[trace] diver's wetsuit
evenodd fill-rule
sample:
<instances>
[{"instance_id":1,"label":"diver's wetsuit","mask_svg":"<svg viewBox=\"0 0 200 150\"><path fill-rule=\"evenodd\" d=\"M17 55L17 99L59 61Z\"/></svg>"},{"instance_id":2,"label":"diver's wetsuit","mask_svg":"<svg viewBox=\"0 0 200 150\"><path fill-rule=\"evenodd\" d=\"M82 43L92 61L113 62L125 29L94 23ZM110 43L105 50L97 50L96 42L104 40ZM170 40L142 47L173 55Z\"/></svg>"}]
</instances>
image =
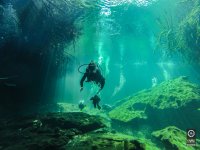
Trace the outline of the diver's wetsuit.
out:
<instances>
[{"instance_id":1,"label":"diver's wetsuit","mask_svg":"<svg viewBox=\"0 0 200 150\"><path fill-rule=\"evenodd\" d=\"M105 83L105 79L101 74L99 69L97 68L96 67L96 66L93 68L90 67L90 63L86 70L86 72L85 72L83 77L82 78L80 82L80 86L83 87L83 83L85 80L87 76L87 80L86 82L94 81L98 86L99 84L101 91L103 88Z\"/></svg>"},{"instance_id":2,"label":"diver's wetsuit","mask_svg":"<svg viewBox=\"0 0 200 150\"><path fill-rule=\"evenodd\" d=\"M98 95L96 95L93 97L89 99L93 101L94 108L98 107L99 111L101 108L100 104L99 106L100 99Z\"/></svg>"}]
</instances>

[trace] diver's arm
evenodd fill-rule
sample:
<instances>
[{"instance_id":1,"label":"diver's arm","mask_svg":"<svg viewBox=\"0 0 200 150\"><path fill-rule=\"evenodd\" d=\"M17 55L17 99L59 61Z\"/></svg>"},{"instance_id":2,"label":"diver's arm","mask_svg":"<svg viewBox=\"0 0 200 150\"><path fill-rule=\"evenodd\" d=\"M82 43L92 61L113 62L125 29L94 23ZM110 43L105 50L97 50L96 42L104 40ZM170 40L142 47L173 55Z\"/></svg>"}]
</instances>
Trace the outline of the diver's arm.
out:
<instances>
[{"instance_id":1,"label":"diver's arm","mask_svg":"<svg viewBox=\"0 0 200 150\"><path fill-rule=\"evenodd\" d=\"M100 88L97 93L98 95L100 92L103 88L105 84L105 78L103 77L100 83Z\"/></svg>"},{"instance_id":2,"label":"diver's arm","mask_svg":"<svg viewBox=\"0 0 200 150\"><path fill-rule=\"evenodd\" d=\"M82 92L83 88L83 83L87 76L86 73L85 73L80 82L81 90Z\"/></svg>"},{"instance_id":3,"label":"diver's arm","mask_svg":"<svg viewBox=\"0 0 200 150\"><path fill-rule=\"evenodd\" d=\"M100 84L101 91L102 90L105 84L105 78L103 76Z\"/></svg>"}]
</instances>

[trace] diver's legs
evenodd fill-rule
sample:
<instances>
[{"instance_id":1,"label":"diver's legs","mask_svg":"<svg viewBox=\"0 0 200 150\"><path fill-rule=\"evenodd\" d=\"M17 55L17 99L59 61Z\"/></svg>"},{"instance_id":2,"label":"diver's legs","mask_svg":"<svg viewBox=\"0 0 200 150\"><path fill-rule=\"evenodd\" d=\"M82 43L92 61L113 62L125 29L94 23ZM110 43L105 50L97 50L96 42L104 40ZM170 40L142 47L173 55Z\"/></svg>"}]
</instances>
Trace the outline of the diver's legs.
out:
<instances>
[{"instance_id":1,"label":"diver's legs","mask_svg":"<svg viewBox=\"0 0 200 150\"><path fill-rule=\"evenodd\" d=\"M103 78L100 83L101 87L102 90L105 84L105 78Z\"/></svg>"},{"instance_id":2,"label":"diver's legs","mask_svg":"<svg viewBox=\"0 0 200 150\"><path fill-rule=\"evenodd\" d=\"M101 109L101 105L100 107L98 103L97 105L99 110Z\"/></svg>"},{"instance_id":3,"label":"diver's legs","mask_svg":"<svg viewBox=\"0 0 200 150\"><path fill-rule=\"evenodd\" d=\"M93 104L95 109L96 108L96 104L97 105L94 101L93 99Z\"/></svg>"}]
</instances>

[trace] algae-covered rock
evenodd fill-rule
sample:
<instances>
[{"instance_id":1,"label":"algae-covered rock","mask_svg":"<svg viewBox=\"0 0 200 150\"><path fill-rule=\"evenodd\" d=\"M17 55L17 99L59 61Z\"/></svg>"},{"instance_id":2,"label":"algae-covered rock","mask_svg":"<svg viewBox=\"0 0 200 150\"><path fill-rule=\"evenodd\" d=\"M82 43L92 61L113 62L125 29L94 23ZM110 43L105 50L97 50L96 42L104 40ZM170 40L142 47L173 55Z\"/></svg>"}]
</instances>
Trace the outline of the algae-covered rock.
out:
<instances>
[{"instance_id":1,"label":"algae-covered rock","mask_svg":"<svg viewBox=\"0 0 200 150\"><path fill-rule=\"evenodd\" d=\"M77 112L81 110L78 108L78 103L77 105L68 103L57 103L60 109L58 110L61 112Z\"/></svg>"},{"instance_id":2,"label":"algae-covered rock","mask_svg":"<svg viewBox=\"0 0 200 150\"><path fill-rule=\"evenodd\" d=\"M54 113L28 116L1 120L0 133L0 146L4 149L10 149L15 150L13 149L27 150L31 149L32 150L39 149L43 150L44 149L62 149L68 143L71 138L72 140L74 136L79 135L98 129L105 127L105 125L101 122L101 118L97 116L92 116L84 113L78 112L74 112L72 113Z\"/></svg>"},{"instance_id":3,"label":"algae-covered rock","mask_svg":"<svg viewBox=\"0 0 200 150\"><path fill-rule=\"evenodd\" d=\"M195 140L198 142L197 143L196 147L188 146L186 143L186 137L187 133L186 132L181 130L174 126L170 126L166 128L158 131L153 132L152 135L158 139L162 142L166 149L175 150L191 150L200 149L199 142L199 140Z\"/></svg>"},{"instance_id":4,"label":"algae-covered rock","mask_svg":"<svg viewBox=\"0 0 200 150\"><path fill-rule=\"evenodd\" d=\"M83 150L100 149L119 150L123 150L121 149L128 150L150 150L154 149L155 150L160 150L149 140L141 139L136 139L131 136L126 135L118 133L112 133L106 132L108 133L94 133L86 134L75 138L65 147L69 150Z\"/></svg>"},{"instance_id":5,"label":"algae-covered rock","mask_svg":"<svg viewBox=\"0 0 200 150\"><path fill-rule=\"evenodd\" d=\"M151 88L152 89L142 91L133 96L131 96L123 103L111 111L110 110L109 116L113 119L125 122L128 122L134 119L147 119L149 116L148 110L151 109L158 110L175 109L173 110L179 109L183 107L185 107L190 103L196 101L196 102L200 102L200 89L198 86L187 81L186 77L179 77L179 78L172 80L166 81L155 87Z\"/></svg>"},{"instance_id":6,"label":"algae-covered rock","mask_svg":"<svg viewBox=\"0 0 200 150\"><path fill-rule=\"evenodd\" d=\"M128 150L159 150L154 143L147 139L137 138L127 135L121 134L109 128L105 128L105 125L101 121L101 117L97 116L93 116L80 112L56 113L32 115L28 116L9 119L2 119L0 126L0 149L10 150L14 150L18 149L23 150L45 150L49 149L56 150L85 150L98 149L121 150L123 149Z\"/></svg>"}]
</instances>

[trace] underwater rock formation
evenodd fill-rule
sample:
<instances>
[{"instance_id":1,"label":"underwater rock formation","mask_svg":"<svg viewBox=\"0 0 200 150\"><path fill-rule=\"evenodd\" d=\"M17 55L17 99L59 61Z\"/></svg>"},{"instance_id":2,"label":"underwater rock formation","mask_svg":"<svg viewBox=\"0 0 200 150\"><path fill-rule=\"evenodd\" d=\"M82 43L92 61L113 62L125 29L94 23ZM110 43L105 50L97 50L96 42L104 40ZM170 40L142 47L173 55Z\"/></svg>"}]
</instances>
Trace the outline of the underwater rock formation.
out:
<instances>
[{"instance_id":1,"label":"underwater rock formation","mask_svg":"<svg viewBox=\"0 0 200 150\"><path fill-rule=\"evenodd\" d=\"M186 77L180 77L173 80L166 81L148 90L144 90L136 94L125 99L125 101L122 100L122 104L121 104L111 111L109 113L110 118L116 121L123 122L127 124L131 123L131 122L135 124L134 128L138 125L142 125L146 124L153 128L160 129L158 128L171 125L175 125L181 128L188 128L182 124L183 120L182 119L186 118L194 127L199 128L198 122L200 122L199 113L198 109L200 105L200 88L195 84L189 82ZM161 122L158 124L154 123L156 122Z\"/></svg>"},{"instance_id":2,"label":"underwater rock formation","mask_svg":"<svg viewBox=\"0 0 200 150\"><path fill-rule=\"evenodd\" d=\"M87 150L95 149L99 150L103 149L116 150L123 150L121 149L128 150L151 150L149 149L159 150L151 141L142 139L136 139L131 136L126 135L118 133L113 133L109 132L103 133L97 133L91 132L93 133L86 134L82 136L74 138L66 147L67 149L72 150L78 150L82 149ZM76 145L76 147L73 146Z\"/></svg>"},{"instance_id":3,"label":"underwater rock formation","mask_svg":"<svg viewBox=\"0 0 200 150\"><path fill-rule=\"evenodd\" d=\"M68 143L74 136L82 134L101 128L106 126L101 122L101 118L96 116L91 116L84 113L76 113L54 113L39 115L33 115L29 116L10 119L5 119L1 120L0 129L0 145L1 149L21 149L19 150L28 149L60 149Z\"/></svg>"},{"instance_id":4,"label":"underwater rock formation","mask_svg":"<svg viewBox=\"0 0 200 150\"><path fill-rule=\"evenodd\" d=\"M174 126L170 126L168 127L167 127L161 130L153 132L152 135L162 142L162 143L166 149L175 150L191 150L200 149L200 144L199 146L200 140L197 139L196 142L197 142L196 147L188 146L186 144L186 137L187 133L181 130Z\"/></svg>"},{"instance_id":5,"label":"underwater rock formation","mask_svg":"<svg viewBox=\"0 0 200 150\"><path fill-rule=\"evenodd\" d=\"M101 121L101 117L97 116L93 116L80 112L66 113L54 113L33 115L22 117L1 119L0 130L0 149L11 150L9 149L32 150L38 150L36 149L44 150L48 149L67 150L78 150L82 149L86 150L97 149L107 149L114 150L118 149L133 150L143 150L145 149L150 150L152 147L154 150L158 150L155 145L151 140L143 139L137 139L131 136L126 135L118 133L117 132L106 127Z\"/></svg>"},{"instance_id":6,"label":"underwater rock formation","mask_svg":"<svg viewBox=\"0 0 200 150\"><path fill-rule=\"evenodd\" d=\"M58 105L60 109L59 111L62 112L75 112L80 111L79 106L78 108L78 103L77 105L68 103L58 103Z\"/></svg>"},{"instance_id":7,"label":"underwater rock formation","mask_svg":"<svg viewBox=\"0 0 200 150\"><path fill-rule=\"evenodd\" d=\"M81 112L91 115L96 115L101 117L102 119L101 118L102 123L104 123L107 127L111 127L110 120L106 111L102 110L101 111L97 109L93 109L92 107L92 110L89 106L85 105L87 106L82 110L81 111L79 107L77 103L77 105L69 103L57 103L57 112Z\"/></svg>"}]
</instances>

